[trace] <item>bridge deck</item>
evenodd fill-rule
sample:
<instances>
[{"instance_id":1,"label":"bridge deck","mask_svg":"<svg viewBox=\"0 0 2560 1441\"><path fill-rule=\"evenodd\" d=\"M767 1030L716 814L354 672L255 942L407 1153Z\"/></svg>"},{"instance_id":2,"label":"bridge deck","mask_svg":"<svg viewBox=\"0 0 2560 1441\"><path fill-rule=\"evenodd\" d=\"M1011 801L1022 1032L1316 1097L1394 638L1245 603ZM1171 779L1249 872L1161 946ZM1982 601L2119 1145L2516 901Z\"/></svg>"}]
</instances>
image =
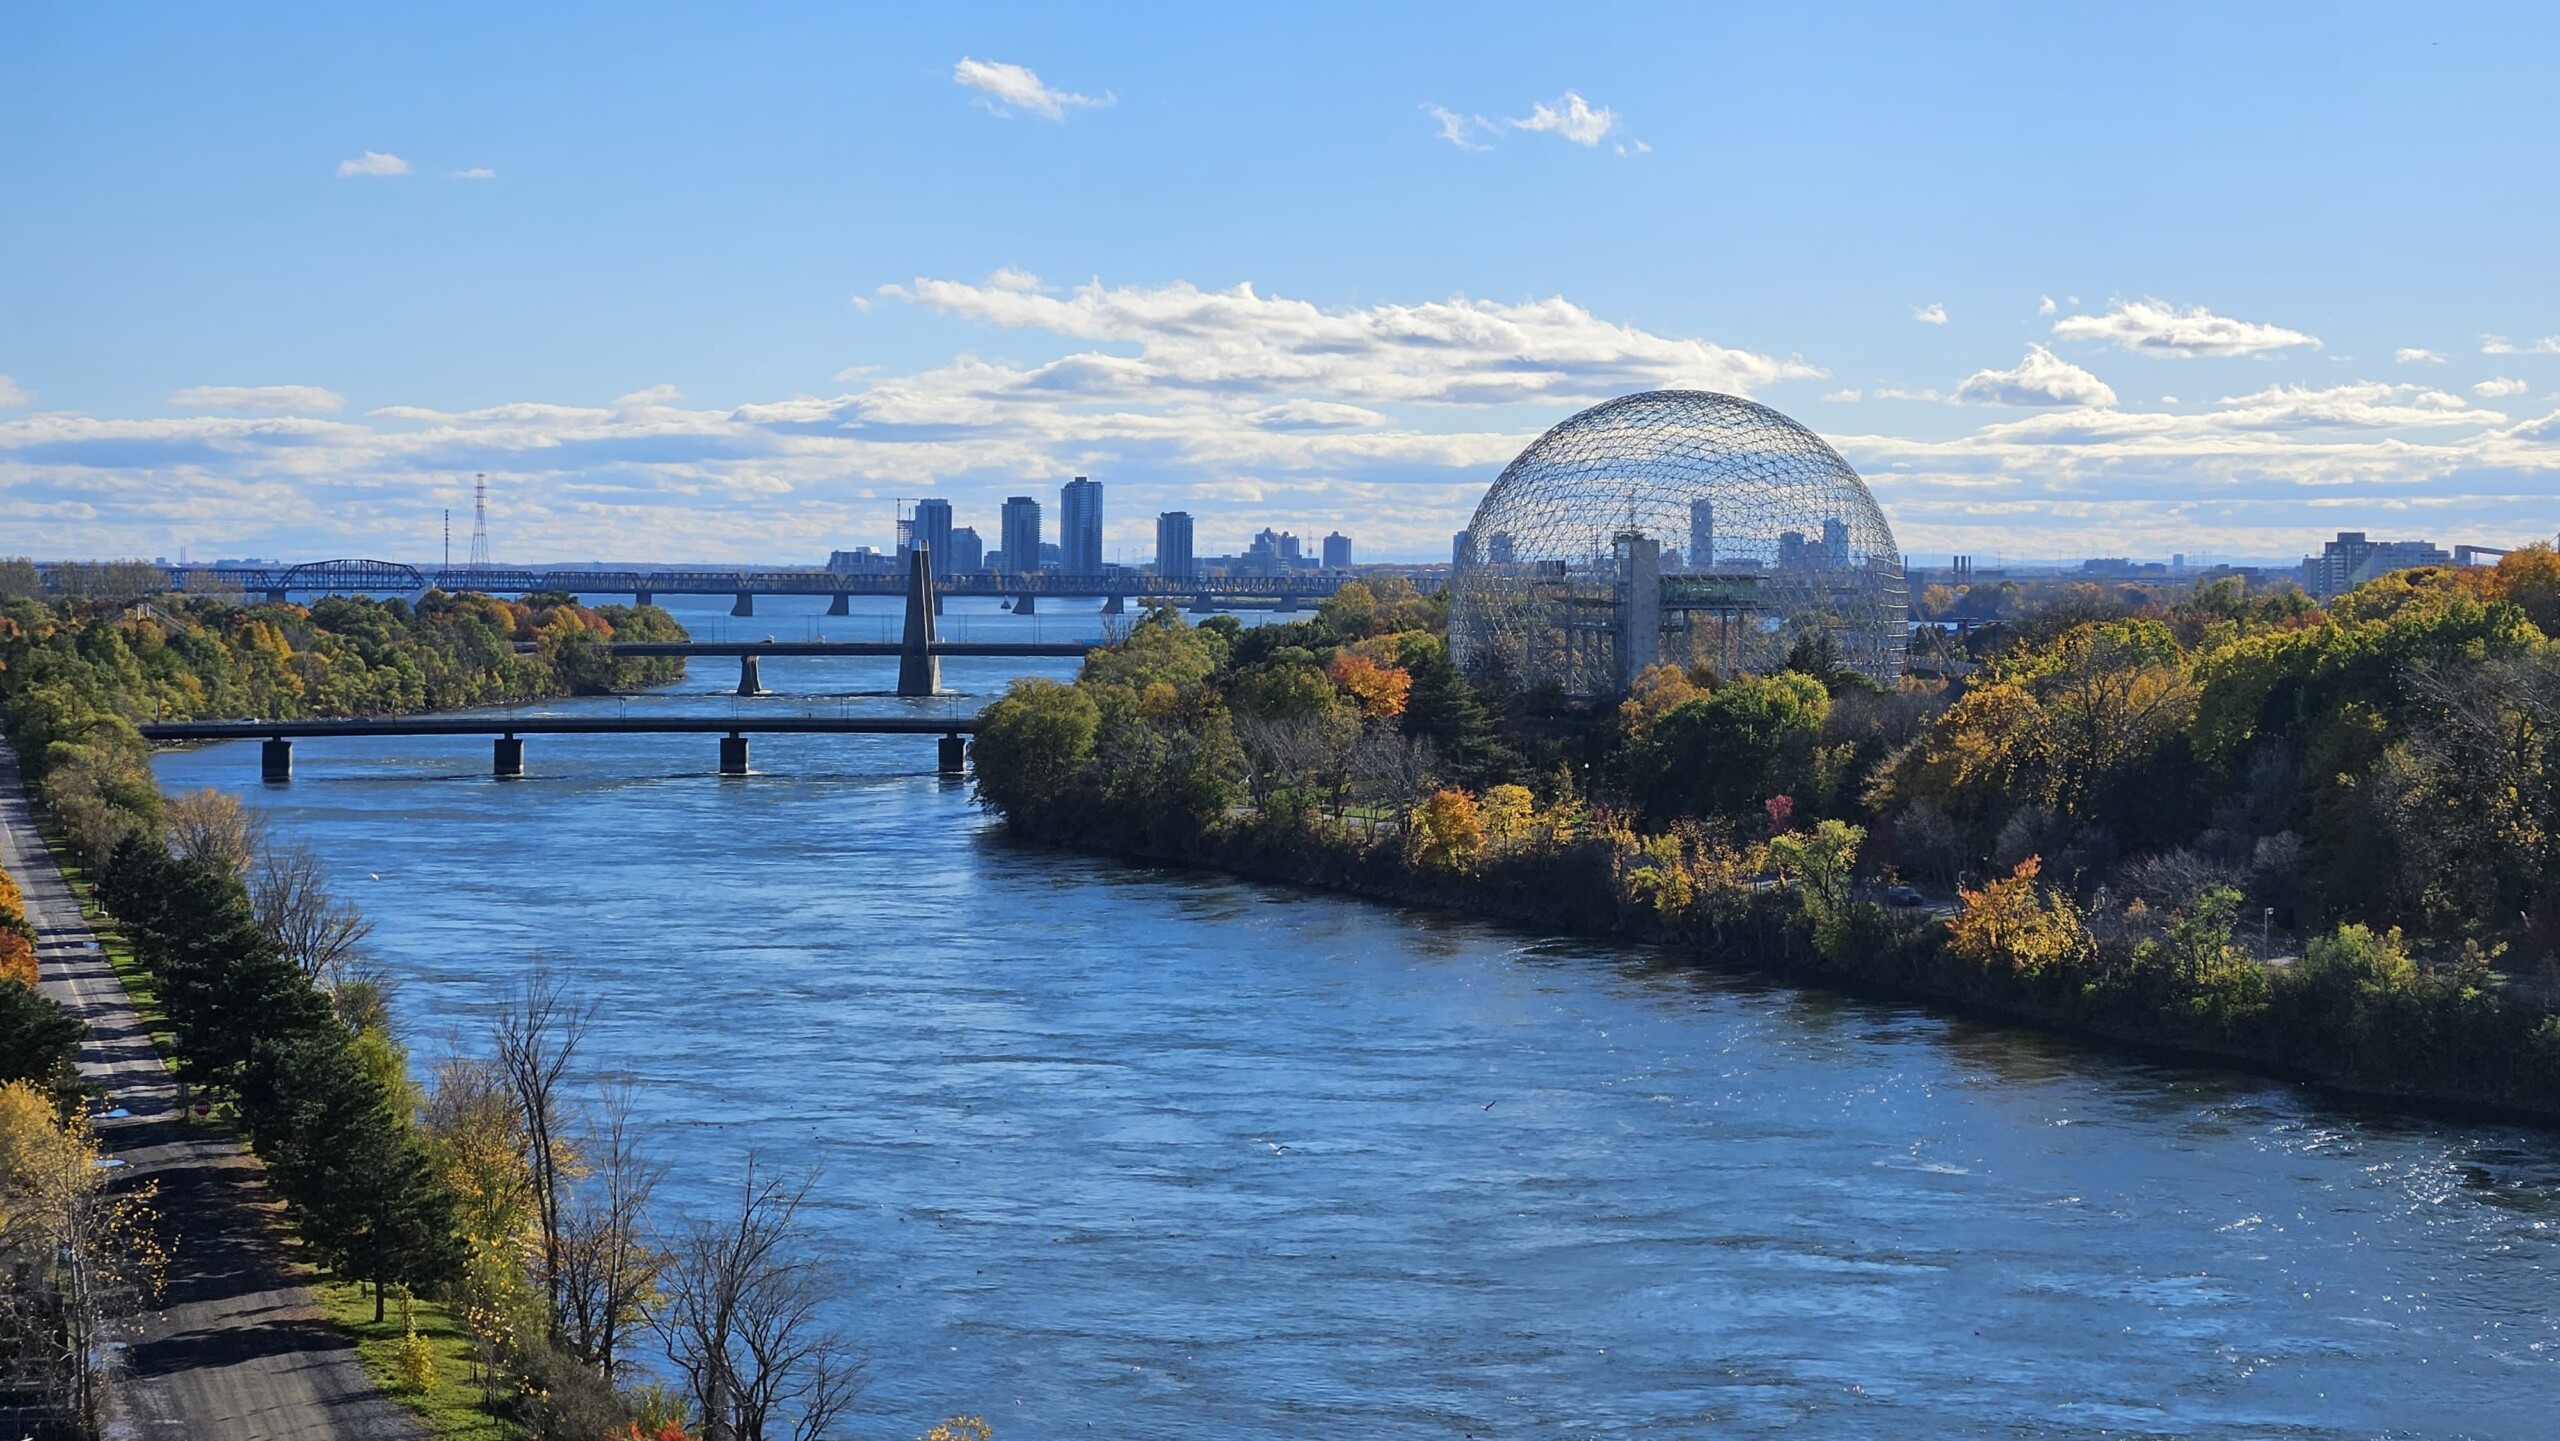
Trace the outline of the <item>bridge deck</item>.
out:
<instances>
[{"instance_id":1,"label":"bridge deck","mask_svg":"<svg viewBox=\"0 0 2560 1441\"><path fill-rule=\"evenodd\" d=\"M605 642L605 648L611 655L634 657L710 657L733 656L820 657L899 657L905 649L899 641L762 641L758 642ZM928 653L943 657L1016 657L1081 658L1105 642L1098 640L1060 642L931 642ZM538 642L518 642L515 649L529 653L540 648Z\"/></svg>"},{"instance_id":2,"label":"bridge deck","mask_svg":"<svg viewBox=\"0 0 2560 1441\"><path fill-rule=\"evenodd\" d=\"M168 742L203 740L316 737L472 735L507 736L554 734L883 734L948 736L975 733L975 715L939 718L912 716L833 717L800 715L763 717L745 716L499 716L477 717L432 716L378 719L238 720L148 722L137 727L146 740Z\"/></svg>"}]
</instances>

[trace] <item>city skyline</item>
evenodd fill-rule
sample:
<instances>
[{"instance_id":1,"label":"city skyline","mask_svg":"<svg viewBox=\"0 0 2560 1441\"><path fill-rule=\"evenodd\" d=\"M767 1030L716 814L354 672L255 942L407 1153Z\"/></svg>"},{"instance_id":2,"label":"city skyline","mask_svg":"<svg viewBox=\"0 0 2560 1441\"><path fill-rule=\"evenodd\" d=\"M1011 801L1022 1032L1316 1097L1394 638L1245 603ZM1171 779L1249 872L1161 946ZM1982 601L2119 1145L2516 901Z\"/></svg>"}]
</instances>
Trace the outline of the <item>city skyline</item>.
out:
<instances>
[{"instance_id":1,"label":"city skyline","mask_svg":"<svg viewBox=\"0 0 2560 1441\"><path fill-rule=\"evenodd\" d=\"M1865 17L1651 11L1642 48L1499 11L1457 36L1424 16L1364 17L1358 56L1342 57L1321 17L1244 47L1225 16L1179 36L1024 12L770 13L736 46L644 10L605 54L578 12L512 18L494 51L467 9L436 18L21 12L0 23L0 115L48 141L0 155L21 219L0 241L0 515L15 548L41 554L436 555L441 515L490 474L493 532L514 556L766 561L874 542L893 497L939 494L973 515L1077 473L1111 478L1105 555L1149 555L1158 512L1191 513L1205 537L1276 523L1359 536L1364 559L1431 561L1514 453L1590 402L1663 385L1749 394L1823 434L1871 483L1904 551L2055 558L2132 551L2271 560L2308 553L2342 527L2497 546L2551 535L2560 448L2560 307L2537 272L2552 213L2547 102L2531 72L2560 22L2535 9L2443 34L2426 15L2170 8L2137 16ZM1323 56L1321 97L1291 80Z\"/></svg>"}]
</instances>

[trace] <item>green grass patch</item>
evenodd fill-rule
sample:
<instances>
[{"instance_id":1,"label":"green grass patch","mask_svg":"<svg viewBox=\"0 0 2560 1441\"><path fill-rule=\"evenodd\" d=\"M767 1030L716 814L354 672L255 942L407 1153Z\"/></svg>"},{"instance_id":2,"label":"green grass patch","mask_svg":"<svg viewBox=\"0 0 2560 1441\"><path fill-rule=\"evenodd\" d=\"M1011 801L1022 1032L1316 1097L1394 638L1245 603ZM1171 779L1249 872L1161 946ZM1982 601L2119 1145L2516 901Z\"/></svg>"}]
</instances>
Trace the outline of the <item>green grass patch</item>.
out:
<instances>
[{"instance_id":1,"label":"green grass patch","mask_svg":"<svg viewBox=\"0 0 2560 1441\"><path fill-rule=\"evenodd\" d=\"M374 1303L370 1291L357 1282L314 1277L310 1286L333 1322L354 1338L363 1365L388 1396L421 1419L434 1441L521 1441L523 1430L492 1410L474 1373L472 1341L446 1306L422 1300L411 1303L416 1332L434 1357L434 1383L424 1391L409 1388L398 1361L404 1333L398 1301L394 1297L381 1324L373 1321Z\"/></svg>"}]
</instances>

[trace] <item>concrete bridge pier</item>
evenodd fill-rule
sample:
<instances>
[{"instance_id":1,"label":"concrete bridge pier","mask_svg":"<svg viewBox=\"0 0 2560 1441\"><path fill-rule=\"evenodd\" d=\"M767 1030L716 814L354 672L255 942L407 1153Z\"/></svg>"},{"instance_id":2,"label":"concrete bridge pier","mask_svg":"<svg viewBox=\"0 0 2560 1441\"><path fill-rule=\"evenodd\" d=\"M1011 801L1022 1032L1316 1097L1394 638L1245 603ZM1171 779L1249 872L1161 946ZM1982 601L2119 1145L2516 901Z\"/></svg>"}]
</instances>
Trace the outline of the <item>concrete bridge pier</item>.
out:
<instances>
[{"instance_id":1,"label":"concrete bridge pier","mask_svg":"<svg viewBox=\"0 0 2560 1441\"><path fill-rule=\"evenodd\" d=\"M825 614L831 617L844 617L850 614L849 604L850 594L842 592L833 593L829 608Z\"/></svg>"},{"instance_id":2,"label":"concrete bridge pier","mask_svg":"<svg viewBox=\"0 0 2560 1441\"><path fill-rule=\"evenodd\" d=\"M1100 613L1104 615L1117 616L1125 613L1125 597L1115 594L1108 597Z\"/></svg>"},{"instance_id":3,"label":"concrete bridge pier","mask_svg":"<svg viewBox=\"0 0 2560 1441\"><path fill-rule=\"evenodd\" d=\"M734 617L751 617L755 614L753 592L741 591L736 594L731 614Z\"/></svg>"},{"instance_id":4,"label":"concrete bridge pier","mask_svg":"<svg viewBox=\"0 0 2560 1441\"><path fill-rule=\"evenodd\" d=\"M263 740L261 750L261 780L267 783L282 783L290 781L292 774L292 744L290 740L277 737Z\"/></svg>"},{"instance_id":5,"label":"concrete bridge pier","mask_svg":"<svg viewBox=\"0 0 2560 1441\"><path fill-rule=\"evenodd\" d=\"M931 649L938 638L936 622L937 602L929 547L920 545L911 548L897 693L901 697L927 697L939 690L939 656Z\"/></svg>"},{"instance_id":6,"label":"concrete bridge pier","mask_svg":"<svg viewBox=\"0 0 2560 1441\"><path fill-rule=\"evenodd\" d=\"M955 733L943 736L938 745L938 768L940 775L957 776L965 773L966 743L962 736Z\"/></svg>"},{"instance_id":7,"label":"concrete bridge pier","mask_svg":"<svg viewBox=\"0 0 2560 1441\"><path fill-rule=\"evenodd\" d=\"M735 693L740 696L756 696L766 693L760 682L759 656L748 654L740 656L740 674Z\"/></svg>"},{"instance_id":8,"label":"concrete bridge pier","mask_svg":"<svg viewBox=\"0 0 2560 1441\"><path fill-rule=\"evenodd\" d=\"M653 604L653 593L645 590L635 592L634 602L636 606L646 607Z\"/></svg>"},{"instance_id":9,"label":"concrete bridge pier","mask_svg":"<svg viewBox=\"0 0 2560 1441\"><path fill-rule=\"evenodd\" d=\"M288 592L280 587L266 590L264 598L266 603L279 605L288 603Z\"/></svg>"},{"instance_id":10,"label":"concrete bridge pier","mask_svg":"<svg viewBox=\"0 0 2560 1441\"><path fill-rule=\"evenodd\" d=\"M1027 592L1017 596L1012 613L1018 616L1032 615L1036 613L1036 596Z\"/></svg>"},{"instance_id":11,"label":"concrete bridge pier","mask_svg":"<svg viewBox=\"0 0 2560 1441\"><path fill-rule=\"evenodd\" d=\"M743 734L732 733L719 741L719 774L723 776L746 776L749 772L749 746L747 738Z\"/></svg>"},{"instance_id":12,"label":"concrete bridge pier","mask_svg":"<svg viewBox=\"0 0 2560 1441\"><path fill-rule=\"evenodd\" d=\"M1215 608L1211 596L1202 592L1194 597L1188 609L1193 614L1205 614L1213 612Z\"/></svg>"},{"instance_id":13,"label":"concrete bridge pier","mask_svg":"<svg viewBox=\"0 0 2560 1441\"><path fill-rule=\"evenodd\" d=\"M521 778L524 773L524 743L520 737L508 735L493 740L493 776L500 778Z\"/></svg>"}]
</instances>

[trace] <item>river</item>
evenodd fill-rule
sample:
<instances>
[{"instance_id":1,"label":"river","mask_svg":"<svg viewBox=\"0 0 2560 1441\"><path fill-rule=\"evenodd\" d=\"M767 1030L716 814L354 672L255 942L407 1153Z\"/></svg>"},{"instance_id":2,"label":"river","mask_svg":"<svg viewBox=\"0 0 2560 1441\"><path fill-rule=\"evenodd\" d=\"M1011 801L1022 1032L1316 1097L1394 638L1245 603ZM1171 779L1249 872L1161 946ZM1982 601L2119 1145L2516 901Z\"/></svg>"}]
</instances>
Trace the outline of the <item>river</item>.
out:
<instances>
[{"instance_id":1,"label":"river","mask_svg":"<svg viewBox=\"0 0 2560 1441\"><path fill-rule=\"evenodd\" d=\"M984 1413L1000 1437L1935 1436L2551 1436L2560 1421L2560 1137L2529 1128L2393 1114L2243 1074L2163 1064L1937 1014L1662 965L1650 954L1203 875L1152 870L1012 845L934 768L931 737L756 737L754 777L716 779L712 737L533 737L524 780L491 780L485 739L303 741L290 786L258 786L254 741L163 755L164 787L232 789L321 854L378 925L372 941L420 1068L448 1047L478 1048L485 1012L538 956L602 1005L586 1069L636 1076L672 1208L709 1206L733 1189L744 1152L819 1172L811 1217L845 1284L835 1315L871 1357L860 1434L910 1437L950 1412ZM888 699L895 662L770 661L763 680L787 696L733 701L734 664L709 660L653 707L973 708L1032 661L949 662L950 702ZM770 599L756 621L680 608L698 638L877 636L886 613L825 622ZM945 628L988 640L1035 624L955 607ZM1038 620L1049 639L1093 633L1090 611Z\"/></svg>"}]
</instances>

